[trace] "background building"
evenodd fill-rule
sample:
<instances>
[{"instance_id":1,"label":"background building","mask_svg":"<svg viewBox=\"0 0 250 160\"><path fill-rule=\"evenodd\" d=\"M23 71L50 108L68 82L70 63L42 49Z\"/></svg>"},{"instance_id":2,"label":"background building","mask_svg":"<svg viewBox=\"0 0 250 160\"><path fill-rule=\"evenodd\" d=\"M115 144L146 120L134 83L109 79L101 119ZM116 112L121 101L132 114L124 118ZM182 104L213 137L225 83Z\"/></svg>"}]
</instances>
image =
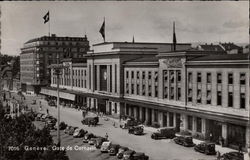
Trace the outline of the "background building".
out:
<instances>
[{"instance_id":1,"label":"background building","mask_svg":"<svg viewBox=\"0 0 250 160\"><path fill-rule=\"evenodd\" d=\"M64 58L70 57L75 58L81 58L86 54L89 49L89 42L86 37L58 37L54 34L51 36L45 36L29 40L25 43L23 48L21 48L20 61L21 83L22 92L39 93L41 86L45 86L50 84L50 72L48 68L49 64L57 63L57 55L59 55L59 61Z\"/></svg>"}]
</instances>

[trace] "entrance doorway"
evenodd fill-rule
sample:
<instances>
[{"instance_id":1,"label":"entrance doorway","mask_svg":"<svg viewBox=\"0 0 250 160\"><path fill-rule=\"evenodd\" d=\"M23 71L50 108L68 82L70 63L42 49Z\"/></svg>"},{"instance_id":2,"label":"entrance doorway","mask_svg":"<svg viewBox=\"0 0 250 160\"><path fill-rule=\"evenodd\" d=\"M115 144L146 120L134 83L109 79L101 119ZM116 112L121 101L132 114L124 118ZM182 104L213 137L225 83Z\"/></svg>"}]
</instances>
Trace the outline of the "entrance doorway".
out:
<instances>
[{"instance_id":1,"label":"entrance doorway","mask_svg":"<svg viewBox=\"0 0 250 160\"><path fill-rule=\"evenodd\" d=\"M219 141L219 137L223 136L222 135L222 124L220 122L213 120L208 120L208 136L209 140L213 142L217 142Z\"/></svg>"}]
</instances>

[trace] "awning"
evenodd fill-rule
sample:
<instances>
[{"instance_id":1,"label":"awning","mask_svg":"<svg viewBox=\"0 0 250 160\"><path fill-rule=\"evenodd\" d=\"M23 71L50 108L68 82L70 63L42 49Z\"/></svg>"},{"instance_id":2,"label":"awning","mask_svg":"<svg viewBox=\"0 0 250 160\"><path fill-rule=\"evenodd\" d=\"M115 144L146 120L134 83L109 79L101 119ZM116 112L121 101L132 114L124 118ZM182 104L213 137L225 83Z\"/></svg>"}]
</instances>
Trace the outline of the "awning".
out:
<instances>
[{"instance_id":1,"label":"awning","mask_svg":"<svg viewBox=\"0 0 250 160\"><path fill-rule=\"evenodd\" d=\"M65 99L74 101L75 99L75 94L67 93L60 91L59 92L59 97ZM42 94L52 96L57 96L57 91L56 90L52 90L44 88L42 88L40 92L40 94Z\"/></svg>"}]
</instances>

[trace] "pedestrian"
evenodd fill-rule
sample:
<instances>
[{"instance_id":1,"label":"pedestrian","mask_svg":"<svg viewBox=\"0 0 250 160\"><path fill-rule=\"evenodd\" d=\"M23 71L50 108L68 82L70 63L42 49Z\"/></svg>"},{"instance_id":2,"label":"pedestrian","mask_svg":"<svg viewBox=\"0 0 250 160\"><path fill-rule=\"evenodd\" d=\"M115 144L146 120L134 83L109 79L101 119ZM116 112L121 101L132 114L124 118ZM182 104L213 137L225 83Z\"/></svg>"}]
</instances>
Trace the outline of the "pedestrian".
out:
<instances>
[{"instance_id":1,"label":"pedestrian","mask_svg":"<svg viewBox=\"0 0 250 160\"><path fill-rule=\"evenodd\" d=\"M49 109L45 110L47 111L47 114L49 114Z\"/></svg>"},{"instance_id":2,"label":"pedestrian","mask_svg":"<svg viewBox=\"0 0 250 160\"><path fill-rule=\"evenodd\" d=\"M217 150L216 157L217 155L217 160L220 160L221 158L221 153L218 151Z\"/></svg>"},{"instance_id":3,"label":"pedestrian","mask_svg":"<svg viewBox=\"0 0 250 160\"><path fill-rule=\"evenodd\" d=\"M105 136L106 140L108 140L108 136L107 132Z\"/></svg>"},{"instance_id":4,"label":"pedestrian","mask_svg":"<svg viewBox=\"0 0 250 160\"><path fill-rule=\"evenodd\" d=\"M211 142L213 137L212 133L209 134L210 142Z\"/></svg>"},{"instance_id":5,"label":"pedestrian","mask_svg":"<svg viewBox=\"0 0 250 160\"><path fill-rule=\"evenodd\" d=\"M114 121L113 124L114 128L116 125Z\"/></svg>"},{"instance_id":6,"label":"pedestrian","mask_svg":"<svg viewBox=\"0 0 250 160\"><path fill-rule=\"evenodd\" d=\"M242 144L240 142L238 148L239 153L242 153Z\"/></svg>"}]
</instances>

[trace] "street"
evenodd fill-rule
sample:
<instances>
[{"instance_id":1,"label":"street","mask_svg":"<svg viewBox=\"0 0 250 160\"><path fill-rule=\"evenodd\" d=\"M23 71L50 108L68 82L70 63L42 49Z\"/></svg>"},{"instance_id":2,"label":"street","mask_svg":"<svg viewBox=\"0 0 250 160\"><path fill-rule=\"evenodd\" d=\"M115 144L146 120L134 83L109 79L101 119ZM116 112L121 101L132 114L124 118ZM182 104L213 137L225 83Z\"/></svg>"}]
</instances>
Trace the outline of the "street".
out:
<instances>
[{"instance_id":1,"label":"street","mask_svg":"<svg viewBox=\"0 0 250 160\"><path fill-rule=\"evenodd\" d=\"M82 112L75 109L61 107L61 121L63 121L69 125L74 126L85 129L99 136L103 136L104 137L107 132L110 140L114 143L126 146L138 152L143 152L149 156L150 160L213 160L217 158L214 156L208 156L194 151L193 147L189 148L184 147L176 144L171 140L167 139L159 140L154 140L150 138L151 133L145 130L145 135L139 136L128 134L126 130L120 129L119 127L115 128L112 120L106 121L101 118L99 124L95 127L90 127L81 124L82 116ZM78 151L75 150L67 152L71 160L79 160L84 158L87 159L108 159L108 154L101 154L99 150L88 151L86 150ZM81 145L83 144L80 138L75 139L71 136L65 135L63 132L61 135L62 145L65 146L70 145L74 147L76 145ZM40 111L38 106L39 102L37 100L37 105L32 105L33 109L39 112L46 113L47 108L49 109L49 113L55 117L57 116L57 108L48 106L46 100L41 100L42 106L42 111ZM26 100L29 104L34 98L39 99L39 97L26 96ZM52 131L52 135L56 136L56 131Z\"/></svg>"}]
</instances>

